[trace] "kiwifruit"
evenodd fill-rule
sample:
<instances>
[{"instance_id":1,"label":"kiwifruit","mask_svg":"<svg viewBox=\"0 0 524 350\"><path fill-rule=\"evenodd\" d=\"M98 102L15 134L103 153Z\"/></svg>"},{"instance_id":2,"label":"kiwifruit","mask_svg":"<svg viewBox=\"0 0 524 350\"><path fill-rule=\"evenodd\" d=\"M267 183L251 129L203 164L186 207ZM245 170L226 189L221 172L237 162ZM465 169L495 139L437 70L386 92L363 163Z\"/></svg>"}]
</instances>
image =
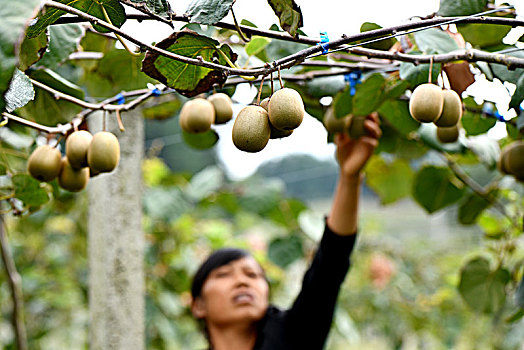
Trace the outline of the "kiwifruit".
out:
<instances>
[{"instance_id":1,"label":"kiwifruit","mask_svg":"<svg viewBox=\"0 0 524 350\"><path fill-rule=\"evenodd\" d=\"M497 162L497 167L500 172L504 174L511 175L511 174L507 168L506 169L507 158L508 152L507 152L510 146L510 145L501 150L499 158Z\"/></svg>"},{"instance_id":2,"label":"kiwifruit","mask_svg":"<svg viewBox=\"0 0 524 350\"><path fill-rule=\"evenodd\" d=\"M73 168L78 169L88 166L87 159L87 151L91 142L94 136L89 132L85 130L80 130L72 133L67 137L65 145L65 152L69 163Z\"/></svg>"},{"instance_id":3,"label":"kiwifruit","mask_svg":"<svg viewBox=\"0 0 524 350\"><path fill-rule=\"evenodd\" d=\"M283 130L292 130L298 127L302 121L305 113L304 104L301 96L296 90L288 88L282 88L274 93L271 97L268 108L268 113L270 122L275 128Z\"/></svg>"},{"instance_id":4,"label":"kiwifruit","mask_svg":"<svg viewBox=\"0 0 524 350\"><path fill-rule=\"evenodd\" d=\"M232 119L233 113L233 105L231 99L227 94L223 93L215 93L208 97L207 100L212 103L215 110L215 117L214 124L223 124L227 122Z\"/></svg>"},{"instance_id":5,"label":"kiwifruit","mask_svg":"<svg viewBox=\"0 0 524 350\"><path fill-rule=\"evenodd\" d=\"M261 101L260 102L260 107L264 108L267 112L268 110L270 98L268 97L267 97L265 98Z\"/></svg>"},{"instance_id":6,"label":"kiwifruit","mask_svg":"<svg viewBox=\"0 0 524 350\"><path fill-rule=\"evenodd\" d=\"M182 129L183 130L189 133L201 133L209 130L215 119L215 109L210 101L203 98L195 98L184 103L184 104L180 112L179 123Z\"/></svg>"},{"instance_id":7,"label":"kiwifruit","mask_svg":"<svg viewBox=\"0 0 524 350\"><path fill-rule=\"evenodd\" d=\"M28 159L27 168L31 176L40 181L47 182L51 181L59 175L61 166L61 154L59 150L48 145L41 145L34 150Z\"/></svg>"},{"instance_id":8,"label":"kiwifruit","mask_svg":"<svg viewBox=\"0 0 524 350\"><path fill-rule=\"evenodd\" d=\"M290 136L293 132L295 130L281 130L274 127L270 124L270 130L271 128L270 135L270 139L275 139L284 138Z\"/></svg>"},{"instance_id":9,"label":"kiwifruit","mask_svg":"<svg viewBox=\"0 0 524 350\"><path fill-rule=\"evenodd\" d=\"M88 182L89 178L89 168L85 167L78 169L73 168L68 159L66 155L62 160L61 170L58 178L58 182L59 186L68 191L73 192L77 192L83 190L86 186Z\"/></svg>"},{"instance_id":10,"label":"kiwifruit","mask_svg":"<svg viewBox=\"0 0 524 350\"><path fill-rule=\"evenodd\" d=\"M330 133L339 133L343 132L347 130L348 122L351 117L350 115L340 118L336 118L334 108L329 106L324 115L323 120L323 124L326 130Z\"/></svg>"},{"instance_id":11,"label":"kiwifruit","mask_svg":"<svg viewBox=\"0 0 524 350\"><path fill-rule=\"evenodd\" d=\"M443 98L443 108L440 117L433 123L436 125L442 127L450 127L458 123L462 115L463 110L462 107L462 102L460 96L453 90L442 90Z\"/></svg>"},{"instance_id":12,"label":"kiwifruit","mask_svg":"<svg viewBox=\"0 0 524 350\"><path fill-rule=\"evenodd\" d=\"M445 143L452 143L457 141L459 136L459 129L458 125L453 125L455 126L447 127L437 127L437 137L440 142Z\"/></svg>"},{"instance_id":13,"label":"kiwifruit","mask_svg":"<svg viewBox=\"0 0 524 350\"><path fill-rule=\"evenodd\" d=\"M232 131L232 137L234 145L240 150L247 152L259 152L266 146L269 140L271 131L268 116L268 114L265 109L259 106L247 106L239 112L235 120Z\"/></svg>"},{"instance_id":14,"label":"kiwifruit","mask_svg":"<svg viewBox=\"0 0 524 350\"><path fill-rule=\"evenodd\" d=\"M350 119L348 123L348 128L347 126L349 136L353 139L357 139L368 134L364 127L364 123L366 119L366 116L355 115L350 118Z\"/></svg>"},{"instance_id":15,"label":"kiwifruit","mask_svg":"<svg viewBox=\"0 0 524 350\"><path fill-rule=\"evenodd\" d=\"M87 155L89 167L95 172L110 172L115 169L118 164L120 156L120 146L117 137L110 132L102 131L95 134L89 146Z\"/></svg>"},{"instance_id":16,"label":"kiwifruit","mask_svg":"<svg viewBox=\"0 0 524 350\"><path fill-rule=\"evenodd\" d=\"M506 154L504 157L504 167L510 174L514 175L519 178L524 178L524 141L520 141L516 141L509 145L506 149Z\"/></svg>"},{"instance_id":17,"label":"kiwifruit","mask_svg":"<svg viewBox=\"0 0 524 350\"><path fill-rule=\"evenodd\" d=\"M444 98L442 93L442 89L436 85L429 83L419 85L415 88L410 98L409 105L410 114L417 121L425 123L434 122L441 114L443 107L443 102Z\"/></svg>"}]
</instances>

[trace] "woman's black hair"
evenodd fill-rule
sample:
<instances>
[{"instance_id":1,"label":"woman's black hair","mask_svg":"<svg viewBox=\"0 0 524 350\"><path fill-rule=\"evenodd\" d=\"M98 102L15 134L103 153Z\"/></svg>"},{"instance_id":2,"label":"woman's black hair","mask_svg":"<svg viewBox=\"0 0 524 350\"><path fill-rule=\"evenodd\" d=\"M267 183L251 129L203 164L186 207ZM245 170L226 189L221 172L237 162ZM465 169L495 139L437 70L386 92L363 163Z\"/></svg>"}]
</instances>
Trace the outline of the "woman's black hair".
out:
<instances>
[{"instance_id":1,"label":"woman's black hair","mask_svg":"<svg viewBox=\"0 0 524 350\"><path fill-rule=\"evenodd\" d=\"M241 249L233 248L223 248L213 252L200 266L194 276L192 285L191 289L191 293L193 298L200 297L203 285L209 275L211 271L219 267L226 265L231 262L251 255L246 251Z\"/></svg>"}]
</instances>

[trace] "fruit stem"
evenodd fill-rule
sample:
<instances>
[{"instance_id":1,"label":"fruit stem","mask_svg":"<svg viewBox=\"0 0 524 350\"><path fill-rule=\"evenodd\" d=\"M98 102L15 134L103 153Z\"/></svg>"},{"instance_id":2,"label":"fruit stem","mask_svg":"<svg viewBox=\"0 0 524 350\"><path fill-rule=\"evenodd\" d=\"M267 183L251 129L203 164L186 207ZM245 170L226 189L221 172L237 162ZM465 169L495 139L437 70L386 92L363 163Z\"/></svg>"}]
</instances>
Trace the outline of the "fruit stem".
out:
<instances>
[{"instance_id":1,"label":"fruit stem","mask_svg":"<svg viewBox=\"0 0 524 350\"><path fill-rule=\"evenodd\" d=\"M116 110L116 115L119 128L121 132L124 132L125 130L121 116L120 111L118 110Z\"/></svg>"},{"instance_id":2,"label":"fruit stem","mask_svg":"<svg viewBox=\"0 0 524 350\"><path fill-rule=\"evenodd\" d=\"M121 43L126 50L127 51L133 56L137 57L141 55L140 53L134 52L132 51L122 37L118 34L114 33L114 34L116 37ZM111 21L105 8L101 2L100 4L99 4L103 13L105 19L109 24L113 25Z\"/></svg>"},{"instance_id":3,"label":"fruit stem","mask_svg":"<svg viewBox=\"0 0 524 350\"><path fill-rule=\"evenodd\" d=\"M278 67L278 77L280 85L280 88L283 89L284 87L283 81L282 80L281 75L280 64Z\"/></svg>"},{"instance_id":4,"label":"fruit stem","mask_svg":"<svg viewBox=\"0 0 524 350\"><path fill-rule=\"evenodd\" d=\"M237 65L235 65L225 53L219 48L215 48L224 59L231 68L235 68L240 69ZM257 79L257 77L253 76L244 76L240 75L240 77L244 79L249 81L253 81Z\"/></svg>"},{"instance_id":5,"label":"fruit stem","mask_svg":"<svg viewBox=\"0 0 524 350\"><path fill-rule=\"evenodd\" d=\"M433 60L433 56L431 56L430 59L430 64L429 71L428 82L431 83L432 83L432 72Z\"/></svg>"},{"instance_id":6,"label":"fruit stem","mask_svg":"<svg viewBox=\"0 0 524 350\"><path fill-rule=\"evenodd\" d=\"M263 85L265 77L264 75L261 80L259 91L257 97L257 101L256 103L259 107L260 105L260 100L261 94L263 87Z\"/></svg>"},{"instance_id":7,"label":"fruit stem","mask_svg":"<svg viewBox=\"0 0 524 350\"><path fill-rule=\"evenodd\" d=\"M236 28L239 35L243 41L247 43L250 42L251 39L246 37L239 26L238 21L237 23L236 17L234 13L233 8L234 2L233 2L230 9L234 22L234 24Z\"/></svg>"}]
</instances>

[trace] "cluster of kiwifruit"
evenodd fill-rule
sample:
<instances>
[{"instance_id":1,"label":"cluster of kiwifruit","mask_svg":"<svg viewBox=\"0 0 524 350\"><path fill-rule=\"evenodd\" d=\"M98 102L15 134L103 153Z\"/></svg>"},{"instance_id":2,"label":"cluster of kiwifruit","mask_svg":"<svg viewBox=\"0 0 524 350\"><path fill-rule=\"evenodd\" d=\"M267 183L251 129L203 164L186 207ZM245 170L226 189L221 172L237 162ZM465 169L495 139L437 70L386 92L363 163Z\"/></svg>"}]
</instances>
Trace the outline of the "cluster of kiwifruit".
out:
<instances>
[{"instance_id":1,"label":"cluster of kiwifruit","mask_svg":"<svg viewBox=\"0 0 524 350\"><path fill-rule=\"evenodd\" d=\"M324 127L328 132L333 134L338 133L346 132L352 139L357 139L362 136L366 135L367 133L364 127L364 123L366 119L366 116L348 114L348 115L338 118L336 117L335 112L333 106L329 106L324 115L323 122Z\"/></svg>"},{"instance_id":2,"label":"cluster of kiwifruit","mask_svg":"<svg viewBox=\"0 0 524 350\"><path fill-rule=\"evenodd\" d=\"M498 167L500 171L506 174L514 176L517 181L524 182L524 140L520 140L512 143L503 148L498 163Z\"/></svg>"},{"instance_id":3,"label":"cluster of kiwifruit","mask_svg":"<svg viewBox=\"0 0 524 350\"><path fill-rule=\"evenodd\" d=\"M48 145L42 145L36 148L29 157L27 165L28 171L35 179L45 182L49 182L57 178L59 186L66 190L73 192L77 192L83 190L87 185L89 178L104 172L110 172L114 170L119 162L120 154L120 148L118 140L114 134L106 131L99 132L94 135L85 130L80 130L72 133L67 137L65 145L65 156L55 147Z\"/></svg>"},{"instance_id":4,"label":"cluster of kiwifruit","mask_svg":"<svg viewBox=\"0 0 524 350\"><path fill-rule=\"evenodd\" d=\"M410 98L409 105L410 114L416 120L423 123L429 123L433 122L437 127L437 138L444 143L451 143L457 141L459 136L459 124L463 111L461 97L453 90L443 90L438 86L431 83L427 83L419 85L415 88Z\"/></svg>"},{"instance_id":5,"label":"cluster of kiwifruit","mask_svg":"<svg viewBox=\"0 0 524 350\"><path fill-rule=\"evenodd\" d=\"M301 124L305 113L303 101L299 93L295 90L288 88L282 88L269 97L260 102L260 106L254 105L247 106L240 111L235 120L232 131L233 144L240 150L247 152L259 152L266 146L270 138L280 138L288 136ZM179 123L183 131L190 133L201 133L210 129L212 124L222 124L231 120L233 115L232 102L228 95L221 93L215 93L206 98L195 98L184 103L179 116Z\"/></svg>"},{"instance_id":6,"label":"cluster of kiwifruit","mask_svg":"<svg viewBox=\"0 0 524 350\"><path fill-rule=\"evenodd\" d=\"M232 102L229 96L223 93L215 93L206 98L198 97L185 102L180 112L179 121L180 127L185 131L189 133L202 133L208 131L211 127L212 124L223 124L232 119L233 113Z\"/></svg>"},{"instance_id":7,"label":"cluster of kiwifruit","mask_svg":"<svg viewBox=\"0 0 524 350\"><path fill-rule=\"evenodd\" d=\"M293 132L302 122L305 112L304 104L301 96L296 90L289 88L282 88L274 93L269 97L262 100L259 106L253 105L246 106L240 111L235 120L232 131L232 137L234 145L240 150L253 153L258 152L264 149L270 139L284 138L292 134Z\"/></svg>"}]
</instances>

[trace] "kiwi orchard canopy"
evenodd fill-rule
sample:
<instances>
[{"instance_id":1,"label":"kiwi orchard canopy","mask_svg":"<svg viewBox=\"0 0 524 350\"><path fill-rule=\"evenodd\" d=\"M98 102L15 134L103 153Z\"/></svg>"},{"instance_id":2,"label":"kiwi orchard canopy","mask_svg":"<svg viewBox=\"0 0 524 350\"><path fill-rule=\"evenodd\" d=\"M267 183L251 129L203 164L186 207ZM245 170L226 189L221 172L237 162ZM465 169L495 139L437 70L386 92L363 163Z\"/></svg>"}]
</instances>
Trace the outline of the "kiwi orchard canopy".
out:
<instances>
[{"instance_id":1,"label":"kiwi orchard canopy","mask_svg":"<svg viewBox=\"0 0 524 350\"><path fill-rule=\"evenodd\" d=\"M122 339L122 348L131 349L130 343L146 345L143 322L144 290L142 203L149 209L152 201L141 199L144 120L178 118L177 131L186 145L199 150L214 148L218 142L232 146L241 162L257 153L263 157L276 148L291 149L302 136L313 147L330 144L337 132L347 132L353 139L363 136L364 117L377 112L383 133L380 145L366 170L366 183L386 205L409 197L430 215L454 207L458 223L474 227L498 248L482 243L481 254L461 264L458 281L448 288L457 288L465 306L496 320L507 320L510 329L523 317L522 248L516 243L522 234L522 190L524 67L520 29L524 26L518 0L499 7L488 1L444 0L434 3L436 8L403 21L383 27L376 23L387 12L354 11L353 6L369 6L364 2L351 5L353 11L342 11L339 2L332 8L278 1L262 2L271 16L254 15L252 9L241 22L224 17L242 2L207 0L194 1L186 9L164 0L51 1L19 0L0 7L3 23L0 49L3 57L0 78L1 101L0 202L2 213L15 223L35 212L86 192L90 199L89 238L90 276L101 277L90 291L92 327L89 343L95 348L112 348L108 344ZM156 194L167 203L176 196L178 205L164 205L154 213L170 230L173 226L171 209L191 217L187 221L201 222L189 209L202 204L183 200L198 195L178 195L183 191L164 178L159 165L150 186L166 185L171 196L162 197L164 189ZM348 15L370 13L360 28L321 40L303 26L306 10L315 17L351 24ZM24 348L25 335L19 297L20 282L11 268L7 273L15 307L13 327L18 348ZM157 319L149 325L148 347L165 347L171 329ZM483 80L501 88L506 104L495 101L492 95L471 97L476 82ZM242 105L230 99L244 82L257 89L256 97ZM159 37L149 41L128 29L132 24L142 33L150 23L159 23L164 29L155 32ZM266 207L269 218L290 231L308 231L298 220L291 226ZM39 330L28 328L31 349L43 347ZM151 298L153 304L171 305L166 296L177 294L164 290ZM174 262L158 262L151 278L166 277L165 268ZM303 236L283 241L294 247L302 245ZM302 206L291 202L286 205L293 217ZM412 8L393 1L386 4L406 11ZM206 195L221 186L198 187ZM228 198L218 196L208 205L219 205ZM500 349L502 336L487 340ZM268 17L273 27L257 24ZM205 184L221 183L218 175ZM182 160L192 157L176 149ZM182 303L178 298L171 317ZM181 267L180 276L185 276L187 267ZM279 260L271 253L268 261ZM151 259L165 259L163 253ZM310 133L306 125L320 133ZM273 241L273 249L283 242Z\"/></svg>"}]
</instances>

